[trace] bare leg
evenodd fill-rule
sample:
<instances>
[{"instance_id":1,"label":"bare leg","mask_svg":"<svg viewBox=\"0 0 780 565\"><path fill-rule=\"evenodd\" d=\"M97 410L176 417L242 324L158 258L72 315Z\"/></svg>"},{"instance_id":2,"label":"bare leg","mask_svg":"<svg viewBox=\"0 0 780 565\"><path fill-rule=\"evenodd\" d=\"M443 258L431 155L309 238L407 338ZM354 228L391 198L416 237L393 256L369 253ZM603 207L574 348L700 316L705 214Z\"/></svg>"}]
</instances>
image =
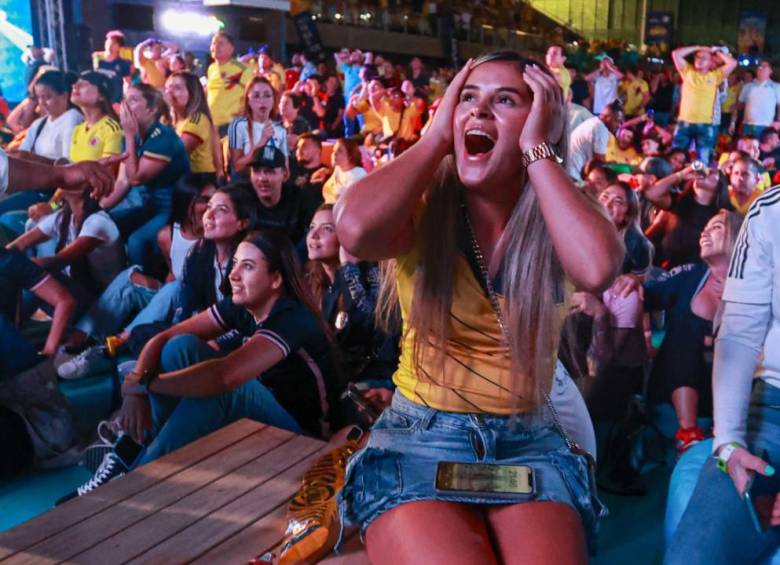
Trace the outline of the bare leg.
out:
<instances>
[{"instance_id":1,"label":"bare leg","mask_svg":"<svg viewBox=\"0 0 780 565\"><path fill-rule=\"evenodd\" d=\"M497 562L482 510L478 506L436 501L416 501L400 505L383 514L369 526L366 537L369 560L373 565L408 563L424 563L428 565L444 564L448 565L467 564L493 565Z\"/></svg>"},{"instance_id":2,"label":"bare leg","mask_svg":"<svg viewBox=\"0 0 780 565\"><path fill-rule=\"evenodd\" d=\"M686 429L696 426L696 422L699 396L697 391L693 388L684 386L675 389L672 393L672 403L675 410L680 428Z\"/></svg>"},{"instance_id":3,"label":"bare leg","mask_svg":"<svg viewBox=\"0 0 780 565\"><path fill-rule=\"evenodd\" d=\"M485 511L501 562L508 565L516 564L531 565L583 565L587 563L587 546L584 529L579 516L572 508L565 504L556 502L530 502L503 506L487 507Z\"/></svg>"}]
</instances>

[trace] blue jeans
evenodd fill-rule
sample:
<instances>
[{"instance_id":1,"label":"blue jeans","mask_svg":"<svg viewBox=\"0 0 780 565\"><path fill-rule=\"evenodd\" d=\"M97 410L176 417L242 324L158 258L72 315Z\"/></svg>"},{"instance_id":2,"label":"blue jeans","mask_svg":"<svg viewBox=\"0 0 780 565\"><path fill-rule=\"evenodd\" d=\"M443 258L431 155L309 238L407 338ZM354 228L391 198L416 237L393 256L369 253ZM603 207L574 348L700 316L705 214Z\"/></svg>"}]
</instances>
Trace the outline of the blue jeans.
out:
<instances>
[{"instance_id":1,"label":"blue jeans","mask_svg":"<svg viewBox=\"0 0 780 565\"><path fill-rule=\"evenodd\" d=\"M163 259L157 241L157 233L167 223L170 213L170 191L164 190L158 190L156 195L152 195L143 187L134 187L126 198L129 202L126 206L121 203L109 213L127 242L128 263L142 266L144 272L152 274L160 270L161 263Z\"/></svg>"},{"instance_id":2,"label":"blue jeans","mask_svg":"<svg viewBox=\"0 0 780 565\"><path fill-rule=\"evenodd\" d=\"M138 265L134 265L118 274L86 314L77 322L76 327L86 334L102 339L120 332L128 319L136 313L135 319L123 329L131 331L136 325L160 321L171 320L177 303L180 281L174 281L163 286L158 291L133 283L131 279L132 273L139 270Z\"/></svg>"},{"instance_id":3,"label":"blue jeans","mask_svg":"<svg viewBox=\"0 0 780 565\"><path fill-rule=\"evenodd\" d=\"M701 471L711 454L713 441L711 439L700 442L686 451L680 458L675 466L670 479L664 523L664 537L665 547L667 547L679 525L686 508L691 498Z\"/></svg>"},{"instance_id":4,"label":"blue jeans","mask_svg":"<svg viewBox=\"0 0 780 565\"><path fill-rule=\"evenodd\" d=\"M780 528L773 528L762 534L755 530L744 501L739 495L730 476L717 469L714 458L709 457L704 465L692 496L667 549L664 559L665 565L681 565L750 563L767 561L780 546ZM776 467L780 462L780 389L767 384L759 379L754 386L747 422L747 442L752 454L767 450L769 462Z\"/></svg>"},{"instance_id":5,"label":"blue jeans","mask_svg":"<svg viewBox=\"0 0 780 565\"><path fill-rule=\"evenodd\" d=\"M712 152L716 141L716 127L711 124L695 124L682 121L678 121L674 134L672 144L673 148L678 148L686 151L690 148L691 142L695 143L697 153L699 159L708 165L712 156Z\"/></svg>"},{"instance_id":6,"label":"blue jeans","mask_svg":"<svg viewBox=\"0 0 780 565\"><path fill-rule=\"evenodd\" d=\"M135 317L125 328L125 331L131 332L137 326L150 323L166 321L173 322L174 315L179 303L179 294L181 287L181 281L175 280L162 286L152 297L148 304Z\"/></svg>"},{"instance_id":7,"label":"blue jeans","mask_svg":"<svg viewBox=\"0 0 780 565\"><path fill-rule=\"evenodd\" d=\"M759 138L762 132L770 126L765 126L749 124L742 124L742 136Z\"/></svg>"},{"instance_id":8,"label":"blue jeans","mask_svg":"<svg viewBox=\"0 0 780 565\"><path fill-rule=\"evenodd\" d=\"M248 418L300 434L302 429L292 416L280 405L270 390L256 379L251 379L235 389L213 396L197 398L181 398L154 394L150 394L154 438L138 457L134 466L145 464L242 418ZM192 335L179 335L171 339L163 348L160 360L160 372L176 371L219 356L206 342Z\"/></svg>"}]
</instances>

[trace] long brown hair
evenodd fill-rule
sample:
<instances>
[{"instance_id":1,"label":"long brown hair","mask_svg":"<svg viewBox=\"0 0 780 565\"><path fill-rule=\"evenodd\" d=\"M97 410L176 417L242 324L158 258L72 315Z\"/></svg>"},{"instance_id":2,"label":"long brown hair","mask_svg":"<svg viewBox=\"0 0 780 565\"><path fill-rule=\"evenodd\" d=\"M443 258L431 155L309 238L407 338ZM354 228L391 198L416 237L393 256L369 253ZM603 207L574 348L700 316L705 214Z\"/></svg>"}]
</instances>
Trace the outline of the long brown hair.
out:
<instances>
[{"instance_id":1,"label":"long brown hair","mask_svg":"<svg viewBox=\"0 0 780 565\"><path fill-rule=\"evenodd\" d=\"M304 269L304 277L307 281L312 294L317 304L321 305L325 288L329 286L331 282L320 260L310 260L306 262ZM333 204L323 204L315 210L314 215L322 211L333 211Z\"/></svg>"},{"instance_id":2,"label":"long brown hair","mask_svg":"<svg viewBox=\"0 0 780 565\"><path fill-rule=\"evenodd\" d=\"M197 76L189 71L178 71L171 74L166 80L166 82L177 77L183 79L188 95L188 100L184 110L184 118L189 118L194 116L199 113L207 117L210 122L213 122L211 114L203 88ZM176 118L174 109L171 107L171 118L174 122Z\"/></svg>"},{"instance_id":3,"label":"long brown hair","mask_svg":"<svg viewBox=\"0 0 780 565\"><path fill-rule=\"evenodd\" d=\"M540 404L545 392L550 389L560 328L558 317L565 298L565 275L555 251L535 193L523 174L517 181L523 188L506 225L503 238L507 244L502 269L505 298L503 312L511 337L509 345L512 368L512 408L516 410L521 386L526 378L532 382L533 397L523 399ZM413 298L406 328L415 332L414 363L420 365L424 349L432 345L442 361L447 349L458 249L458 230L463 218L460 203L464 189L458 177L454 158L451 154L443 160L438 169L433 182L424 194L424 209L418 229L421 243L421 259L417 266ZM395 276L383 276L377 319L379 323L390 320L397 301ZM474 66L488 62L504 62L515 65L521 73L527 64L537 64L549 74L544 66L511 51L487 53L476 60ZM561 144L565 144L568 132L564 131ZM559 154L565 155L565 149L558 146Z\"/></svg>"},{"instance_id":4,"label":"long brown hair","mask_svg":"<svg viewBox=\"0 0 780 565\"><path fill-rule=\"evenodd\" d=\"M249 102L249 97L252 90L257 84L266 84L273 94L274 99L273 104L269 113L269 119L273 120L277 120L279 100L280 95L266 77L255 75L249 81L245 88L243 99L243 111L247 121L248 135L249 141L253 140L253 117Z\"/></svg>"}]
</instances>

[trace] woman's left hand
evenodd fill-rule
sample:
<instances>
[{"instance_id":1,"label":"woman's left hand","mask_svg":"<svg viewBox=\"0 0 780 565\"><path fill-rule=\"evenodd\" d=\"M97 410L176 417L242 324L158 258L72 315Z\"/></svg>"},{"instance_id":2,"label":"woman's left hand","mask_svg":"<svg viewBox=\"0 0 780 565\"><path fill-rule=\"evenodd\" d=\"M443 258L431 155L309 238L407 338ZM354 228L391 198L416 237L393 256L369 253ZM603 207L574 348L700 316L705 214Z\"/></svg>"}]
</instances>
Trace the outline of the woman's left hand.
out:
<instances>
[{"instance_id":1,"label":"woman's left hand","mask_svg":"<svg viewBox=\"0 0 780 565\"><path fill-rule=\"evenodd\" d=\"M560 141L564 128L564 112L563 93L555 78L541 70L537 65L527 65L523 74L523 78L533 93L533 103L519 140L521 150L526 151L545 141L555 144Z\"/></svg>"}]
</instances>

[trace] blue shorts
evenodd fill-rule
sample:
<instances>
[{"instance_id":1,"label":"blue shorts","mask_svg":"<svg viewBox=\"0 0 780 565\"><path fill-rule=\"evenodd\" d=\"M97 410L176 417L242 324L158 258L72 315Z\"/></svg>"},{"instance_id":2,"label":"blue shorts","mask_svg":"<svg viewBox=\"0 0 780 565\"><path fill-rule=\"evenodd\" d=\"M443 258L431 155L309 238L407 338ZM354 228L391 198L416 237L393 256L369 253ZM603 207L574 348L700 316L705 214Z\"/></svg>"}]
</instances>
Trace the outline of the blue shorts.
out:
<instances>
[{"instance_id":1,"label":"blue shorts","mask_svg":"<svg viewBox=\"0 0 780 565\"><path fill-rule=\"evenodd\" d=\"M599 520L606 515L606 510L596 497L595 486L591 482L586 459L571 452L553 424L546 407L543 414L521 414L513 418L492 415L443 412L413 403L396 391L391 406L385 410L373 426L366 446L352 456L347 466L345 484L338 497L343 526L359 526L363 534L373 520L396 506L410 501L435 500L484 505L493 504L508 504L507 498L488 493L462 494L437 491L434 484L437 465L439 461L529 465L534 471L535 493L510 504L534 501L552 501L567 504L580 514L591 553L595 552L595 540Z\"/></svg>"}]
</instances>

